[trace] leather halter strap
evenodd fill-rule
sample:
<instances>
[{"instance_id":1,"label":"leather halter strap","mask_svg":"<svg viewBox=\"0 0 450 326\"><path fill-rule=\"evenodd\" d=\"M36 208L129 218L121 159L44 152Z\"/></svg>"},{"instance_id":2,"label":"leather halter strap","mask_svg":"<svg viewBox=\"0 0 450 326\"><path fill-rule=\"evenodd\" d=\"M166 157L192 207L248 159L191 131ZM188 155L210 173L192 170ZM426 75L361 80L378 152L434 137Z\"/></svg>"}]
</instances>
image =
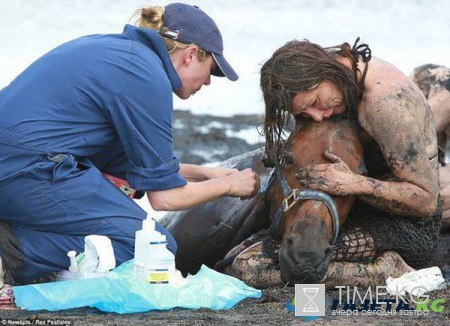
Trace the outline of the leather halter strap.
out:
<instances>
[{"instance_id":1,"label":"leather halter strap","mask_svg":"<svg viewBox=\"0 0 450 326\"><path fill-rule=\"evenodd\" d=\"M339 214L334 201L329 195L323 192L314 190L310 190L292 189L287 182L283 172L282 165L277 164L275 168L275 173L273 173L269 182L269 186L273 184L273 183L278 180L282 189L284 198L282 204L273 217L269 230L269 235L276 239L280 239L280 234L283 216L283 214L289 210L299 202L305 200L318 200L323 202L327 207L332 217L333 225L333 230L332 245L334 245L337 239L339 232Z\"/></svg>"}]
</instances>

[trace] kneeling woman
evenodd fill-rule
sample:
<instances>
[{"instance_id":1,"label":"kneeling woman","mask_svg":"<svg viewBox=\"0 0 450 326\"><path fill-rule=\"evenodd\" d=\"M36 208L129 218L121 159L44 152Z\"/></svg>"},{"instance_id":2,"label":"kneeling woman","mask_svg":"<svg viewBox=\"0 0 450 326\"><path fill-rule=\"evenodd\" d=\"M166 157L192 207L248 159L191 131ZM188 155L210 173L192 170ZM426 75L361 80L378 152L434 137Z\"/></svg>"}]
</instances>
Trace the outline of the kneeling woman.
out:
<instances>
[{"instance_id":1,"label":"kneeling woman","mask_svg":"<svg viewBox=\"0 0 450 326\"><path fill-rule=\"evenodd\" d=\"M66 254L69 250L82 251L85 236L91 234L105 235L111 239L118 265L134 256L135 231L141 228L147 213L104 178L102 172L125 180L135 189L146 195L155 210L181 210L225 196L248 198L254 196L259 188L259 177L249 169L241 171L182 164L173 156L172 139L173 93L184 100L211 83L211 75L225 76L234 81L239 77L224 58L222 37L215 22L197 7L184 4L171 4L164 7L151 7L140 10L139 27L127 25L122 34L93 35L76 39L54 49L31 65L0 93L0 218L7 222L0 222L0 279L5 264L15 281L25 283L69 267L69 260ZM156 228L167 236L169 249L175 253L177 247L174 238L158 223Z\"/></svg>"}]
</instances>

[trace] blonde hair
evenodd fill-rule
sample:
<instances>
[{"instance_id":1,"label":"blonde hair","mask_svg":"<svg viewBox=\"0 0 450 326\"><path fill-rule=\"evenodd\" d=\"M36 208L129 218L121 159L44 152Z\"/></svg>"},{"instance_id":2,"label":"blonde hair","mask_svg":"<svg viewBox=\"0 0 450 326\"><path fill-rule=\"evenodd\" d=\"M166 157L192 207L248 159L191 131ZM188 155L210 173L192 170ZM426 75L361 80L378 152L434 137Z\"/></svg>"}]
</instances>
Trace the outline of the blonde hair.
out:
<instances>
[{"instance_id":1,"label":"blonde hair","mask_svg":"<svg viewBox=\"0 0 450 326\"><path fill-rule=\"evenodd\" d=\"M151 6L144 8L138 9L133 16L138 16L136 23L139 27L143 27L155 30L159 33L164 24L164 12L165 8L162 6ZM193 43L189 44L183 43L169 38L161 35L164 42L169 53L170 54L179 49L185 49L193 45L197 46L199 49L199 57L201 61L206 60L210 55L208 52L202 49L197 45Z\"/></svg>"}]
</instances>

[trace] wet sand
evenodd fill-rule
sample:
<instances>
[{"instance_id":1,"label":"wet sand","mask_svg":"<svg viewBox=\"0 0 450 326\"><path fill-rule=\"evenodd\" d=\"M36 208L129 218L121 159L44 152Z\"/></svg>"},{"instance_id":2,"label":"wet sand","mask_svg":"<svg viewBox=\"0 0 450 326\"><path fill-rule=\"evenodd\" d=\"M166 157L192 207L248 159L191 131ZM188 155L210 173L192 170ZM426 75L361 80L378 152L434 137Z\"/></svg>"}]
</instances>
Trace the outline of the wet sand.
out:
<instances>
[{"instance_id":1,"label":"wet sand","mask_svg":"<svg viewBox=\"0 0 450 326\"><path fill-rule=\"evenodd\" d=\"M431 299L445 299L444 311L440 313L430 311L428 315L388 316L365 315L339 316L331 316L331 304L327 305L326 316L307 322L296 316L286 308L286 303L294 298L294 288L288 288L264 290L262 298L258 299L246 299L230 310L214 311L207 309L192 310L178 309L167 311L153 311L145 313L123 315L104 313L92 308L75 309L57 312L49 312L45 311L33 312L22 310L12 310L0 309L0 325L27 324L56 325L128 325L132 324L147 325L205 325L209 326L216 325L298 325L302 324L313 325L421 325L450 325L450 289L435 291L429 294ZM438 249L432 263L441 267L445 265L450 266L450 232L441 238ZM338 299L339 295L338 291L328 291L326 301L331 303L334 299ZM410 304L410 308L415 308L414 304Z\"/></svg>"}]
</instances>

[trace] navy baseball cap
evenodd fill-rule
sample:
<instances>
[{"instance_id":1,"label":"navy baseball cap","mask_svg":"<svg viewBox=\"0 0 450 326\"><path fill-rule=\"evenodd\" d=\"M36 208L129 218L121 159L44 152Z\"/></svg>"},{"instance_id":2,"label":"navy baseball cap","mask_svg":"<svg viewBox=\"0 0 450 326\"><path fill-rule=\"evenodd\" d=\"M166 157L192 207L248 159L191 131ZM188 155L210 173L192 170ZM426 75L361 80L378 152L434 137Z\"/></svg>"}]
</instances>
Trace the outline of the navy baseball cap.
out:
<instances>
[{"instance_id":1,"label":"navy baseball cap","mask_svg":"<svg viewBox=\"0 0 450 326\"><path fill-rule=\"evenodd\" d=\"M238 80L238 76L223 55L223 42L221 34L215 22L205 13L198 7L180 3L174 3L165 6L164 17L164 25L160 31L160 35L188 44L192 43L197 45L211 54L217 65L211 72L214 76L226 77L232 81Z\"/></svg>"}]
</instances>

